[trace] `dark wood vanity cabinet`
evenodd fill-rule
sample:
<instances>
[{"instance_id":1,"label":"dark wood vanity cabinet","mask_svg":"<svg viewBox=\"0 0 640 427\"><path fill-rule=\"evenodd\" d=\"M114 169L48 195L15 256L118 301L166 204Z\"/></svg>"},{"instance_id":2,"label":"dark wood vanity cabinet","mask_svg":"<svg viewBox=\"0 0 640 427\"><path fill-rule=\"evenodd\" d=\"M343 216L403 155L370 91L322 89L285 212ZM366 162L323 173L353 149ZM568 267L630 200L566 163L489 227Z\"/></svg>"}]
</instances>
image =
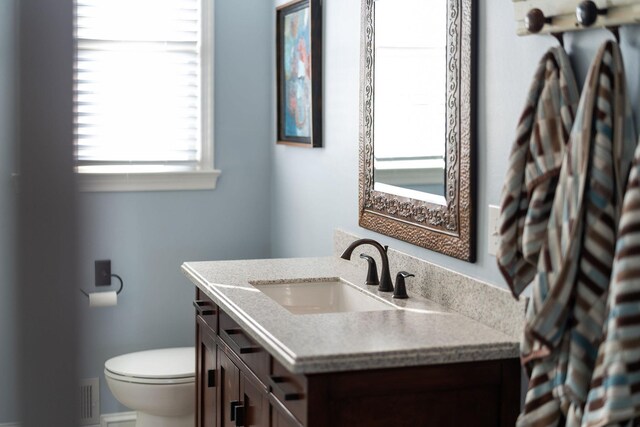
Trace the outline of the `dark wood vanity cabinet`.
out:
<instances>
[{"instance_id":1,"label":"dark wood vanity cabinet","mask_svg":"<svg viewBox=\"0 0 640 427\"><path fill-rule=\"evenodd\" d=\"M214 303L198 289L196 295L196 340L197 345L196 360L196 426L201 427L233 427L237 426L266 427L270 425L270 412L267 386L264 381L267 377L270 357L265 351L250 340L232 319L218 309Z\"/></svg>"},{"instance_id":2,"label":"dark wood vanity cabinet","mask_svg":"<svg viewBox=\"0 0 640 427\"><path fill-rule=\"evenodd\" d=\"M196 296L200 306L210 307L215 313L214 318L196 314L197 346L197 427L257 426L286 427L392 426L479 427L513 426L519 412L520 396L520 367L517 359L344 372L307 375L292 374L245 333L235 321L198 290Z\"/></svg>"},{"instance_id":3,"label":"dark wood vanity cabinet","mask_svg":"<svg viewBox=\"0 0 640 427\"><path fill-rule=\"evenodd\" d=\"M197 427L216 427L217 400L216 391L217 348L216 344L217 328L217 306L198 289L194 303L196 310L196 414L195 418Z\"/></svg>"},{"instance_id":4,"label":"dark wood vanity cabinet","mask_svg":"<svg viewBox=\"0 0 640 427\"><path fill-rule=\"evenodd\" d=\"M252 373L238 367L220 346L218 352L219 360L218 371L219 375L218 400L221 404L219 412L220 420L219 425L225 427L242 426L269 427L269 412L268 393L266 387L254 378Z\"/></svg>"}]
</instances>

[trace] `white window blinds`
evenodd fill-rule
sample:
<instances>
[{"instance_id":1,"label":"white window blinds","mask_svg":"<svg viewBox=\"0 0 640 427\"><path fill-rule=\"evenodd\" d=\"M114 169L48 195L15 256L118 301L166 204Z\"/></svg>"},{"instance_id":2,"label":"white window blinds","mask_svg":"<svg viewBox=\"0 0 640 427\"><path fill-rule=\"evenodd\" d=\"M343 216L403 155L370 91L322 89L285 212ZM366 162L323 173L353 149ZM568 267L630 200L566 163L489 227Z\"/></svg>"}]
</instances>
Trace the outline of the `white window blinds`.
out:
<instances>
[{"instance_id":1,"label":"white window blinds","mask_svg":"<svg viewBox=\"0 0 640 427\"><path fill-rule=\"evenodd\" d=\"M211 132L206 125L209 121L203 119L203 106L207 99L207 69L203 67L203 18L202 3L208 0L76 0L75 34L77 46L74 80L76 157L79 171L132 171L137 172L165 170L199 170L207 160L207 138Z\"/></svg>"}]
</instances>

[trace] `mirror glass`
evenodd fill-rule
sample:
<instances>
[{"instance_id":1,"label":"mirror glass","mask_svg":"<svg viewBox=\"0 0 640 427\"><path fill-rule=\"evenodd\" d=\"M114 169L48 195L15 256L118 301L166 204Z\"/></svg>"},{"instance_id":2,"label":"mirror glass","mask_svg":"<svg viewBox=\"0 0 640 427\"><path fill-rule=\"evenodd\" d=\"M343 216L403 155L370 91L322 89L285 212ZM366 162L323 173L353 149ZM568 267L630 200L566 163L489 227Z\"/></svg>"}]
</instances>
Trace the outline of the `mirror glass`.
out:
<instances>
[{"instance_id":1,"label":"mirror glass","mask_svg":"<svg viewBox=\"0 0 640 427\"><path fill-rule=\"evenodd\" d=\"M473 262L475 258L473 239L474 208L473 204L474 182L472 170L474 125L473 113L475 48L473 34L476 11L475 0L361 0L360 134L359 223L362 227L454 257Z\"/></svg>"},{"instance_id":2,"label":"mirror glass","mask_svg":"<svg viewBox=\"0 0 640 427\"><path fill-rule=\"evenodd\" d=\"M375 28L374 121L374 172L375 190L442 204L447 203L444 197L445 185L446 61L446 0L436 1L414 0L374 0Z\"/></svg>"}]
</instances>

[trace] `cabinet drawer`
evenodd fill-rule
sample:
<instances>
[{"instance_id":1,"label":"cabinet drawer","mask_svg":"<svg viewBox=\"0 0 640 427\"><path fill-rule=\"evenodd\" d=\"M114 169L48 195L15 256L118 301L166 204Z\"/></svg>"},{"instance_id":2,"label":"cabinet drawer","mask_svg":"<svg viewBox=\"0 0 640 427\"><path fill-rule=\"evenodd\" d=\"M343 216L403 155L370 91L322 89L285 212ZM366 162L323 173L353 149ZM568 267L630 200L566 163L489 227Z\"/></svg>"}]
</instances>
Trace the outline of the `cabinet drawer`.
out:
<instances>
[{"instance_id":1,"label":"cabinet drawer","mask_svg":"<svg viewBox=\"0 0 640 427\"><path fill-rule=\"evenodd\" d=\"M267 385L269 369L269 354L257 343L230 317L223 311L219 311L219 337L253 372L263 384Z\"/></svg>"},{"instance_id":2,"label":"cabinet drawer","mask_svg":"<svg viewBox=\"0 0 640 427\"><path fill-rule=\"evenodd\" d=\"M272 359L272 371L268 383L271 394L302 424L306 424L307 394L308 396L307 381L303 375L297 375L292 373L274 359Z\"/></svg>"},{"instance_id":3,"label":"cabinet drawer","mask_svg":"<svg viewBox=\"0 0 640 427\"><path fill-rule=\"evenodd\" d=\"M196 288L196 298L193 304L195 308L197 317L202 319L202 320L213 332L217 333L218 329L218 308L214 302L203 292L200 289Z\"/></svg>"}]
</instances>

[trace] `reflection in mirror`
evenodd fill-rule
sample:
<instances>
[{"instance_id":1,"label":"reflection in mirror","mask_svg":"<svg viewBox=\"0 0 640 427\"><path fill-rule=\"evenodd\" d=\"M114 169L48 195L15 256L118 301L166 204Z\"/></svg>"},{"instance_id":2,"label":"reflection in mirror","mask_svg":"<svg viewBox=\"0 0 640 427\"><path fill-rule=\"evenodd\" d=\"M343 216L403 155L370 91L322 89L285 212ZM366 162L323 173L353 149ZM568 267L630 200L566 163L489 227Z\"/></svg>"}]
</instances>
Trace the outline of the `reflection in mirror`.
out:
<instances>
[{"instance_id":1,"label":"reflection in mirror","mask_svg":"<svg viewBox=\"0 0 640 427\"><path fill-rule=\"evenodd\" d=\"M475 261L473 226L474 219L472 159L474 124L472 106L474 45L472 36L475 17L475 0L362 0L361 50L359 223L362 227L467 261Z\"/></svg>"},{"instance_id":2,"label":"reflection in mirror","mask_svg":"<svg viewBox=\"0 0 640 427\"><path fill-rule=\"evenodd\" d=\"M375 138L374 151L374 172L375 190L445 205L445 178L446 68L446 1L402 0L375 0L374 7L375 20L374 129Z\"/></svg>"}]
</instances>

